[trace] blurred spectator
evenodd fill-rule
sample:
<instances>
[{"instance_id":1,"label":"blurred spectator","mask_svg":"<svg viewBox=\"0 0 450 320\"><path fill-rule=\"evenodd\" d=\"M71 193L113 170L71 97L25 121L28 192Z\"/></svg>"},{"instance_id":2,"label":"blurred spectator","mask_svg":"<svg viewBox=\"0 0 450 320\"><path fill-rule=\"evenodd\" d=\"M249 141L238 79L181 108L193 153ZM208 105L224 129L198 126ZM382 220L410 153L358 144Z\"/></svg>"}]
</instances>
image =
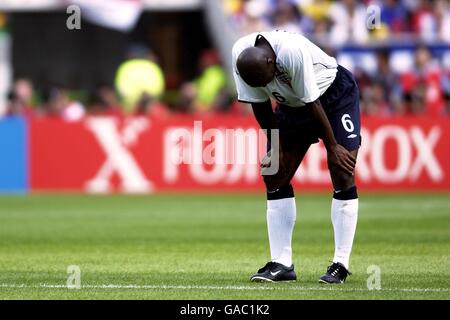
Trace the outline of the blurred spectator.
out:
<instances>
[{"instance_id":1,"label":"blurred spectator","mask_svg":"<svg viewBox=\"0 0 450 320\"><path fill-rule=\"evenodd\" d=\"M450 116L450 69L449 71L448 69L443 72L442 73L441 82L444 93L445 101L445 109L444 111L445 115Z\"/></svg>"},{"instance_id":2,"label":"blurred spectator","mask_svg":"<svg viewBox=\"0 0 450 320\"><path fill-rule=\"evenodd\" d=\"M145 93L141 97L136 106L135 110L134 115L141 116L145 116L147 115L157 119L165 119L171 115L166 105L156 100L151 96Z\"/></svg>"},{"instance_id":3,"label":"blurred spectator","mask_svg":"<svg viewBox=\"0 0 450 320\"><path fill-rule=\"evenodd\" d=\"M6 13L2 12L0 12L0 32L3 32L7 25L7 17Z\"/></svg>"},{"instance_id":4,"label":"blurred spectator","mask_svg":"<svg viewBox=\"0 0 450 320\"><path fill-rule=\"evenodd\" d=\"M300 4L302 10L305 15L309 17L315 21L320 21L328 18L329 14L329 12L332 2L328 0L313 0L311 1L301 1Z\"/></svg>"},{"instance_id":5,"label":"blurred spectator","mask_svg":"<svg viewBox=\"0 0 450 320\"><path fill-rule=\"evenodd\" d=\"M405 32L407 31L407 9L401 1L397 0L383 0L381 8L381 22L387 26L390 33L393 34Z\"/></svg>"},{"instance_id":6,"label":"blurred spectator","mask_svg":"<svg viewBox=\"0 0 450 320\"><path fill-rule=\"evenodd\" d=\"M78 121L82 119L85 115L85 108L80 102L76 101L72 101L69 97L65 89L58 87L54 87L47 90L43 92L43 103L39 111L39 115L44 115L50 117L57 117L67 121Z\"/></svg>"},{"instance_id":7,"label":"blurred spectator","mask_svg":"<svg viewBox=\"0 0 450 320\"><path fill-rule=\"evenodd\" d=\"M435 4L435 12L438 23L439 31L439 38L440 40L445 42L450 43L450 5L448 0L438 0Z\"/></svg>"},{"instance_id":8,"label":"blurred spectator","mask_svg":"<svg viewBox=\"0 0 450 320\"><path fill-rule=\"evenodd\" d=\"M377 85L379 85L381 90L382 90L385 110L382 110L382 113L385 114L394 112L401 112L402 105L401 100L401 88L399 85L399 78L397 74L395 74L390 66L389 55L388 51L383 50L377 53L377 73L373 77L373 82Z\"/></svg>"},{"instance_id":9,"label":"blurred spectator","mask_svg":"<svg viewBox=\"0 0 450 320\"><path fill-rule=\"evenodd\" d=\"M116 87L123 100L123 104L127 111L132 111L144 94L151 96L153 99L157 99L163 94L165 87L165 81L163 72L159 65L157 64L156 57L145 47L139 45L131 47L128 55L128 59L121 64L117 70L115 82Z\"/></svg>"},{"instance_id":10,"label":"blurred spectator","mask_svg":"<svg viewBox=\"0 0 450 320\"><path fill-rule=\"evenodd\" d=\"M272 15L272 23L275 29L283 30L287 31L292 32L302 33L301 27L300 27L301 15L296 5L290 1L280 1L277 5Z\"/></svg>"},{"instance_id":11,"label":"blurred spectator","mask_svg":"<svg viewBox=\"0 0 450 320\"><path fill-rule=\"evenodd\" d=\"M370 86L365 88L362 95L362 101L361 105L362 113L369 116L385 116L389 115L389 107L385 98L385 94L383 84L378 82L373 82Z\"/></svg>"},{"instance_id":12,"label":"blurred spectator","mask_svg":"<svg viewBox=\"0 0 450 320\"><path fill-rule=\"evenodd\" d=\"M11 91L8 96L8 100L6 112L6 115L19 115L30 116L33 112L32 108L33 104L32 100L33 100L34 91L32 83L27 79L19 79L15 81L15 82Z\"/></svg>"},{"instance_id":13,"label":"blurred spectator","mask_svg":"<svg viewBox=\"0 0 450 320\"><path fill-rule=\"evenodd\" d=\"M329 35L331 43L337 46L343 45L346 42L365 43L368 39L368 31L366 25L366 7L358 2L360 1L352 0L340 0L342 1L337 1L332 4L329 11L329 16L333 24Z\"/></svg>"},{"instance_id":14,"label":"blurred spectator","mask_svg":"<svg viewBox=\"0 0 450 320\"><path fill-rule=\"evenodd\" d=\"M177 104L178 106L177 110L181 112L187 113L191 113L194 112L195 108L195 102L197 94L197 91L193 82L185 82L180 88L180 90Z\"/></svg>"},{"instance_id":15,"label":"blurred spectator","mask_svg":"<svg viewBox=\"0 0 450 320\"><path fill-rule=\"evenodd\" d=\"M227 75L220 63L218 55L215 50L207 50L202 53L199 62L200 75L191 83L184 83L181 89L180 104L184 105L184 108L194 112L203 112L216 110L218 109L223 110L230 102L227 84Z\"/></svg>"},{"instance_id":16,"label":"blurred spectator","mask_svg":"<svg viewBox=\"0 0 450 320\"><path fill-rule=\"evenodd\" d=\"M331 28L332 22L329 18L322 18L322 19L315 21L315 22L312 33L313 33L313 38L321 44L327 44L328 42L328 36L330 28Z\"/></svg>"},{"instance_id":17,"label":"blurred spectator","mask_svg":"<svg viewBox=\"0 0 450 320\"><path fill-rule=\"evenodd\" d=\"M0 11L0 117L7 114L8 110L11 106L8 107L8 105L11 101L13 93L10 90L10 62L7 54L9 51L10 44L9 44L8 21L8 16L4 13Z\"/></svg>"},{"instance_id":18,"label":"blurred spectator","mask_svg":"<svg viewBox=\"0 0 450 320\"><path fill-rule=\"evenodd\" d=\"M100 85L92 92L89 103L89 113L95 115L106 115L119 116L123 114L123 110L122 109L115 89L112 85L106 84Z\"/></svg>"},{"instance_id":19,"label":"blurred spectator","mask_svg":"<svg viewBox=\"0 0 450 320\"><path fill-rule=\"evenodd\" d=\"M431 53L428 48L424 46L420 46L416 51L415 56L415 65L412 70L403 74L401 78L401 83L403 92L407 105L406 104L407 111L413 114L418 114L425 113L433 115L444 114L444 107L443 92L441 84L441 72L439 64L433 59Z\"/></svg>"},{"instance_id":20,"label":"blurred spectator","mask_svg":"<svg viewBox=\"0 0 450 320\"><path fill-rule=\"evenodd\" d=\"M437 39L438 33L438 27L437 18L433 9L433 0L420 0L420 3L418 7L414 12L412 17L413 31L419 35L423 41L432 41Z\"/></svg>"},{"instance_id":21,"label":"blurred spectator","mask_svg":"<svg viewBox=\"0 0 450 320\"><path fill-rule=\"evenodd\" d=\"M242 35L250 34L250 33L270 30L272 27L267 23L265 19L265 15L268 11L268 8L264 1L258 0L250 0L245 3L243 9L243 15L241 18L239 30Z\"/></svg>"}]
</instances>

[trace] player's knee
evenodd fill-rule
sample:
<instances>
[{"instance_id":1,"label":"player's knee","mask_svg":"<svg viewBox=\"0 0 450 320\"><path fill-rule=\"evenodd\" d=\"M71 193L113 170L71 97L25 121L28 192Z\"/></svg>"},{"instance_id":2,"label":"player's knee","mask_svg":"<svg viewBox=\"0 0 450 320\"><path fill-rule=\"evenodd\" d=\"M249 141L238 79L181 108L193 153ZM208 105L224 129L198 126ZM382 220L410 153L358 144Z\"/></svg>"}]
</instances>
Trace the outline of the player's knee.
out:
<instances>
[{"instance_id":1,"label":"player's knee","mask_svg":"<svg viewBox=\"0 0 450 320\"><path fill-rule=\"evenodd\" d=\"M339 200L349 200L356 199L358 198L357 187L354 185L346 189L340 190L335 190L333 193L333 198Z\"/></svg>"},{"instance_id":2,"label":"player's knee","mask_svg":"<svg viewBox=\"0 0 450 320\"><path fill-rule=\"evenodd\" d=\"M339 187L343 190L346 190L350 188L355 185L355 181L354 176L347 174L343 174L342 176L341 174L340 180L341 182Z\"/></svg>"},{"instance_id":3,"label":"player's knee","mask_svg":"<svg viewBox=\"0 0 450 320\"><path fill-rule=\"evenodd\" d=\"M268 193L273 192L281 188L282 184L281 178L277 176L279 175L263 175L263 180L266 187L266 189Z\"/></svg>"},{"instance_id":4,"label":"player's knee","mask_svg":"<svg viewBox=\"0 0 450 320\"><path fill-rule=\"evenodd\" d=\"M265 183L266 189L268 192L272 192L285 186L288 186L290 183L290 178L288 174L283 169L282 171L280 167L279 171L274 174L262 175L264 183Z\"/></svg>"},{"instance_id":5,"label":"player's knee","mask_svg":"<svg viewBox=\"0 0 450 320\"><path fill-rule=\"evenodd\" d=\"M352 175L342 170L337 168L333 169L330 168L330 172L333 184L333 186L335 190L346 190L350 188L355 185L355 179L354 175Z\"/></svg>"},{"instance_id":6,"label":"player's knee","mask_svg":"<svg viewBox=\"0 0 450 320\"><path fill-rule=\"evenodd\" d=\"M272 191L267 190L267 200L276 200L281 199L290 198L294 197L294 193L293 188L291 184L289 184L284 186L283 186L276 190Z\"/></svg>"}]
</instances>

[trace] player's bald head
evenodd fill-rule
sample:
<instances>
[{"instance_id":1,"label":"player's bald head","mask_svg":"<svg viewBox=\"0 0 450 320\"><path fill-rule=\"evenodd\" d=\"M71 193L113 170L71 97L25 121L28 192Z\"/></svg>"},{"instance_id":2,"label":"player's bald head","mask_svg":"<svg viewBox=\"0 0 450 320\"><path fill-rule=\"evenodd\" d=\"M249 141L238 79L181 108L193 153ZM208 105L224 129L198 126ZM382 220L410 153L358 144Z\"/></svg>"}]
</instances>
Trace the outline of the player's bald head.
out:
<instances>
[{"instance_id":1,"label":"player's bald head","mask_svg":"<svg viewBox=\"0 0 450 320\"><path fill-rule=\"evenodd\" d=\"M236 66L241 77L247 84L253 87L262 87L267 85L271 81L272 81L275 75L275 57L272 51L261 47L249 47L241 52L236 62Z\"/></svg>"}]
</instances>

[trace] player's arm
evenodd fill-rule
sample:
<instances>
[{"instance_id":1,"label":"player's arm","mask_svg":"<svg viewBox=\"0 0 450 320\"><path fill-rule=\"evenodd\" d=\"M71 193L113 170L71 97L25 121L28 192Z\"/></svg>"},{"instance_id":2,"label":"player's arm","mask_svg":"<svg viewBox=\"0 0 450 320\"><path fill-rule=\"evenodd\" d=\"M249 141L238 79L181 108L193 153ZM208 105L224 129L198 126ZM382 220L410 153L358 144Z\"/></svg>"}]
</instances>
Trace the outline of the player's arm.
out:
<instances>
[{"instance_id":1,"label":"player's arm","mask_svg":"<svg viewBox=\"0 0 450 320\"><path fill-rule=\"evenodd\" d=\"M275 119L270 100L260 103L251 103L252 109L255 117L258 123L262 129L270 129L275 128Z\"/></svg>"},{"instance_id":2,"label":"player's arm","mask_svg":"<svg viewBox=\"0 0 450 320\"><path fill-rule=\"evenodd\" d=\"M286 65L290 71L292 88L296 94L302 101L306 103L305 107L309 109L313 117L319 123L322 138L328 153L328 164L339 167L352 176L355 166L355 160L351 153L342 146L338 144L334 135L331 125L319 100L320 95L320 91L317 85L314 74L314 66L311 54L303 46L293 43L291 47L288 46L279 57Z\"/></svg>"},{"instance_id":3,"label":"player's arm","mask_svg":"<svg viewBox=\"0 0 450 320\"><path fill-rule=\"evenodd\" d=\"M267 101L260 103L251 103L252 109L255 117L257 121L261 128L267 130L272 129L276 129L277 127L274 113L273 113L271 101L267 99ZM271 165L271 151L269 151L262 160L260 165L262 170L265 170L262 168L269 168ZM282 155L281 149L281 145L278 145L279 155L278 154L279 160L277 161L281 161ZM271 134L267 131L267 137L270 141ZM261 174L264 175L264 171L261 171Z\"/></svg>"},{"instance_id":4,"label":"player's arm","mask_svg":"<svg viewBox=\"0 0 450 320\"><path fill-rule=\"evenodd\" d=\"M310 111L313 118L319 123L322 139L327 150L329 163L339 166L349 174L352 175L355 167L356 161L352 154L342 146L338 144L335 138L331 125L321 104L318 99L306 105L306 106Z\"/></svg>"}]
</instances>

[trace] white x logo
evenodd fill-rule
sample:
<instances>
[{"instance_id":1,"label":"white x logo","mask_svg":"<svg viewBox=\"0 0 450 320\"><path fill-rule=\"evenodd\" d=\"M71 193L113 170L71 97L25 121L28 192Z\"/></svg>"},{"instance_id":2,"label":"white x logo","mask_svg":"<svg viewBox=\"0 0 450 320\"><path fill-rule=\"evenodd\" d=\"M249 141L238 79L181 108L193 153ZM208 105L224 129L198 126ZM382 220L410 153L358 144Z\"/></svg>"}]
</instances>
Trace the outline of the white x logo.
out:
<instances>
[{"instance_id":1,"label":"white x logo","mask_svg":"<svg viewBox=\"0 0 450 320\"><path fill-rule=\"evenodd\" d=\"M411 138L417 152L417 156L414 162L411 167L410 178L414 181L418 179L422 170L423 169L427 171L432 180L437 181L441 181L444 177L444 175L440 165L436 158L434 153L434 149L436 145L440 138L441 132L439 127L435 126L429 132L428 136L425 136L421 129L418 127L411 127Z\"/></svg>"},{"instance_id":2,"label":"white x logo","mask_svg":"<svg viewBox=\"0 0 450 320\"><path fill-rule=\"evenodd\" d=\"M153 187L151 182L145 176L138 164L136 160L127 148L136 142L139 135L149 127L149 121L145 118L139 118L131 119L125 126L121 133L119 132L116 120L112 118L103 117L89 118L86 123L88 129L92 131L106 155L106 159L101 167L95 177L87 182L86 187L87 191L92 192L100 192L102 193L110 191L110 178L115 171L121 179L123 192L135 192L140 193L152 191Z\"/></svg>"}]
</instances>

